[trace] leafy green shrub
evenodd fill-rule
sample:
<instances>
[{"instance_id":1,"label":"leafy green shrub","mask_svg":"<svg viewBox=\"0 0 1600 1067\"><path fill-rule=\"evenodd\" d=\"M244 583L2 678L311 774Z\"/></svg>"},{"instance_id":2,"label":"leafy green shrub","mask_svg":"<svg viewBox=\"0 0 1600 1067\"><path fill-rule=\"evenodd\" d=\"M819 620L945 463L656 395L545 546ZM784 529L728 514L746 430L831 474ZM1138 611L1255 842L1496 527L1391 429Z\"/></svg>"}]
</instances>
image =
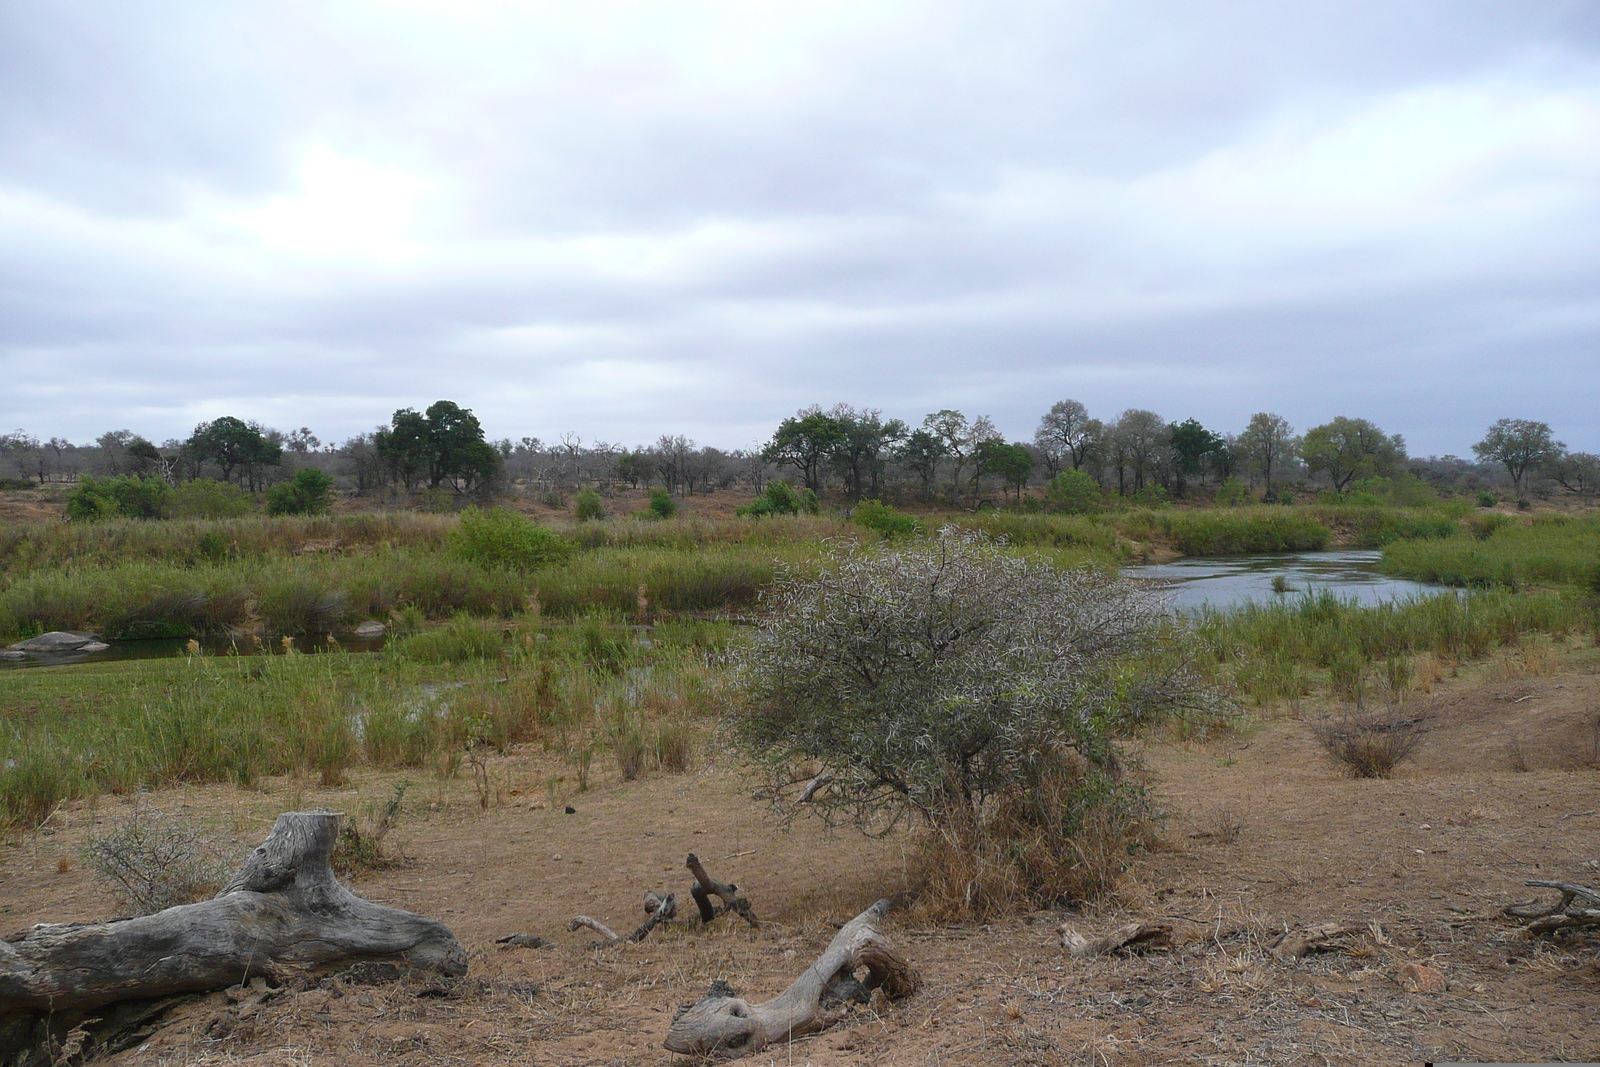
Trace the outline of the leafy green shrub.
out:
<instances>
[{"instance_id":1,"label":"leafy green shrub","mask_svg":"<svg viewBox=\"0 0 1600 1067\"><path fill-rule=\"evenodd\" d=\"M1477 503L1480 508L1493 508L1498 502L1496 497L1492 493L1485 491L1480 491L1477 495Z\"/></svg>"},{"instance_id":2,"label":"leafy green shrub","mask_svg":"<svg viewBox=\"0 0 1600 1067\"><path fill-rule=\"evenodd\" d=\"M67 511L70 521L89 522L119 517L139 519L157 519L163 516L171 488L165 480L155 477L144 478L136 475L121 475L98 479L84 475L67 499Z\"/></svg>"},{"instance_id":3,"label":"leafy green shrub","mask_svg":"<svg viewBox=\"0 0 1600 1067\"><path fill-rule=\"evenodd\" d=\"M172 489L168 497L167 514L174 519L204 519L213 520L240 517L256 513L259 507L254 497L237 484L203 478L186 482Z\"/></svg>"},{"instance_id":4,"label":"leafy green shrub","mask_svg":"<svg viewBox=\"0 0 1600 1067\"><path fill-rule=\"evenodd\" d=\"M526 570L566 561L573 553L574 547L570 541L548 529L537 525L519 513L504 509L484 509L470 507L461 512L458 526L449 536L449 547L459 558L482 567L507 567Z\"/></svg>"},{"instance_id":5,"label":"leafy green shrub","mask_svg":"<svg viewBox=\"0 0 1600 1067\"><path fill-rule=\"evenodd\" d=\"M859 503L851 512L851 520L861 526L874 530L887 537L905 537L920 533L921 526L915 518L877 500L868 499Z\"/></svg>"},{"instance_id":6,"label":"leafy green shrub","mask_svg":"<svg viewBox=\"0 0 1600 1067\"><path fill-rule=\"evenodd\" d=\"M1074 469L1059 472L1045 488L1045 502L1051 510L1071 514L1095 514L1103 509L1103 495L1099 486L1091 476L1083 471Z\"/></svg>"},{"instance_id":7,"label":"leafy green shrub","mask_svg":"<svg viewBox=\"0 0 1600 1067\"><path fill-rule=\"evenodd\" d=\"M1169 506L1168 494L1163 486L1156 484L1151 484L1135 492L1131 499L1138 506L1153 508L1163 508Z\"/></svg>"},{"instance_id":8,"label":"leafy green shrub","mask_svg":"<svg viewBox=\"0 0 1600 1067\"><path fill-rule=\"evenodd\" d=\"M579 522L605 519L605 512L599 493L592 488L585 488L578 493L574 501L574 518Z\"/></svg>"},{"instance_id":9,"label":"leafy green shrub","mask_svg":"<svg viewBox=\"0 0 1600 1067\"><path fill-rule=\"evenodd\" d=\"M1243 505L1248 499L1246 487L1238 478L1230 476L1223 481L1216 492L1214 501L1217 506L1232 507Z\"/></svg>"},{"instance_id":10,"label":"leafy green shrub","mask_svg":"<svg viewBox=\"0 0 1600 1067\"><path fill-rule=\"evenodd\" d=\"M320 515L328 510L334 479L316 467L307 467L297 471L292 479L274 486L267 494L267 511L269 515Z\"/></svg>"},{"instance_id":11,"label":"leafy green shrub","mask_svg":"<svg viewBox=\"0 0 1600 1067\"><path fill-rule=\"evenodd\" d=\"M678 506L667 489L659 487L651 493L647 508L648 514L657 519L670 519L678 512Z\"/></svg>"}]
</instances>

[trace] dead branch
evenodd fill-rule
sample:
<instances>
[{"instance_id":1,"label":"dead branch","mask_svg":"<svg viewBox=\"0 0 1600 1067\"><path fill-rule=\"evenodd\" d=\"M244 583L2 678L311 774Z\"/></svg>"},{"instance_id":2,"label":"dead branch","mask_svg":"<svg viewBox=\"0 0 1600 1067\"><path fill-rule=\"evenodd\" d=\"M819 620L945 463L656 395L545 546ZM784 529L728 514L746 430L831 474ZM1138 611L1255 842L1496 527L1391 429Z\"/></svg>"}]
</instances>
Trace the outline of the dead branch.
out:
<instances>
[{"instance_id":1,"label":"dead branch","mask_svg":"<svg viewBox=\"0 0 1600 1067\"><path fill-rule=\"evenodd\" d=\"M279 976L327 969L355 960L383 960L458 976L467 972L466 952L448 928L429 918L367 902L351 893L333 876L328 859L338 834L339 815L329 810L281 814L266 840L216 898L139 917L105 923L35 925L19 942L0 942L0 1017L21 1012L85 1011L121 1001L227 988L254 976Z\"/></svg>"},{"instance_id":2,"label":"dead branch","mask_svg":"<svg viewBox=\"0 0 1600 1067\"><path fill-rule=\"evenodd\" d=\"M1299 959L1314 952L1328 948L1330 942L1337 938L1370 931L1368 924L1359 922L1326 922L1298 928L1280 935L1268 949L1274 957L1286 961Z\"/></svg>"},{"instance_id":3,"label":"dead branch","mask_svg":"<svg viewBox=\"0 0 1600 1067\"><path fill-rule=\"evenodd\" d=\"M1502 910L1505 915L1515 918L1532 920L1524 930L1529 937L1552 933L1558 930L1600 926L1600 890L1574 883L1546 880L1525 880L1525 886L1554 889L1560 893L1560 900L1554 905L1543 906L1532 903L1506 905Z\"/></svg>"},{"instance_id":4,"label":"dead branch","mask_svg":"<svg viewBox=\"0 0 1600 1067\"><path fill-rule=\"evenodd\" d=\"M675 917L676 913L675 895L670 893L663 897L653 893L647 893L646 898L649 917L626 938L621 937L600 921L584 915L574 917L569 923L568 929L574 931L586 927L602 935L606 941L591 943L590 948L603 947L620 943L636 943L644 940L656 926ZM650 898L655 898L655 907L650 907Z\"/></svg>"},{"instance_id":5,"label":"dead branch","mask_svg":"<svg viewBox=\"0 0 1600 1067\"><path fill-rule=\"evenodd\" d=\"M737 895L738 885L719 882L711 878L696 854L690 853L687 857L685 865L695 877L696 885L691 888L691 894L698 907L702 923L709 923L719 914L730 911L739 914L753 929L760 926L748 900ZM720 898L722 904L713 906L709 900L713 896Z\"/></svg>"},{"instance_id":6,"label":"dead branch","mask_svg":"<svg viewBox=\"0 0 1600 1067\"><path fill-rule=\"evenodd\" d=\"M818 791L833 781L833 775L828 772L822 772L812 778L794 803L798 805L810 803Z\"/></svg>"},{"instance_id":7,"label":"dead branch","mask_svg":"<svg viewBox=\"0 0 1600 1067\"><path fill-rule=\"evenodd\" d=\"M1133 951L1159 947L1171 947L1172 928L1169 924L1132 923L1119 928L1101 937L1090 940L1085 938L1069 925L1064 924L1058 928L1062 944L1073 957L1080 958L1102 955L1122 949Z\"/></svg>"},{"instance_id":8,"label":"dead branch","mask_svg":"<svg viewBox=\"0 0 1600 1067\"><path fill-rule=\"evenodd\" d=\"M758 1051L776 1041L790 1039L829 1027L849 1013L851 1004L867 1001L871 990L881 988L888 999L897 1000L914 994L920 986L920 977L882 932L879 925L890 908L890 900L880 900L844 925L819 958L780 995L757 1005L736 996L726 982L714 982L706 998L682 1010L672 1023L663 1045L670 1051L688 1055L738 1057ZM866 978L857 978L857 970L866 968Z\"/></svg>"}]
</instances>

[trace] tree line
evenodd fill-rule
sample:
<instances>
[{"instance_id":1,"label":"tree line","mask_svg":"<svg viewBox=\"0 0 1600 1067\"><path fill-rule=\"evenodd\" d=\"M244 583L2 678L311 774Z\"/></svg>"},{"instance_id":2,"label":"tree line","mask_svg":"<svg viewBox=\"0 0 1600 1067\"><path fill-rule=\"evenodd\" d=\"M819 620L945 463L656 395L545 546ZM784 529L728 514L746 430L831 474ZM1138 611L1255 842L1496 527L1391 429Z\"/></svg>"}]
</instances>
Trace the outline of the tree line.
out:
<instances>
[{"instance_id":1,"label":"tree line","mask_svg":"<svg viewBox=\"0 0 1600 1067\"><path fill-rule=\"evenodd\" d=\"M0 436L0 475L14 485L78 480L80 476L156 479L174 486L202 479L234 484L249 493L263 492L313 468L358 494L494 495L516 485L555 500L583 488L662 487L676 496L738 488L760 493L773 478L792 479L814 494L837 493L850 500L909 496L973 507L1008 497L1019 502L1030 488L1120 496L1151 503L1204 491L1271 502L1295 491L1350 492L1379 482L1420 484L1449 492L1508 491L1517 497L1565 489L1588 498L1600 490L1600 457L1566 449L1546 422L1509 418L1498 420L1472 448L1473 457L1408 457L1404 439L1363 418L1340 416L1299 433L1282 415L1258 412L1238 431L1217 431L1191 418L1171 423L1153 411L1130 408L1109 419L1095 418L1080 400L1058 400L1042 415L1030 441L1007 441L990 419L943 408L914 425L871 408L811 406L781 421L761 448L727 451L701 445L682 435L662 435L653 444L628 447L566 433L550 443L534 437L489 441L473 411L448 400L396 411L387 424L338 444L325 444L306 426L287 433L230 415L199 424L187 438L157 444L128 430L111 431L82 446L55 437L43 442L20 430Z\"/></svg>"}]
</instances>

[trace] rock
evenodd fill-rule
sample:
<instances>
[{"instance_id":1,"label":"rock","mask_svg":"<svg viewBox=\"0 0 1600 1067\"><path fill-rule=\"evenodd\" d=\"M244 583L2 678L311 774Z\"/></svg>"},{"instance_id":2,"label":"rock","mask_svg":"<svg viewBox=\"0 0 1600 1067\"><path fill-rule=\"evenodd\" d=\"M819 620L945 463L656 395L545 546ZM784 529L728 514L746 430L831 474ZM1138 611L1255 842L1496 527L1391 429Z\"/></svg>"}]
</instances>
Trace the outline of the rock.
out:
<instances>
[{"instance_id":1,"label":"rock","mask_svg":"<svg viewBox=\"0 0 1600 1067\"><path fill-rule=\"evenodd\" d=\"M104 651L110 648L109 644L97 641L92 641L80 647L75 651L86 653L92 653Z\"/></svg>"},{"instance_id":2,"label":"rock","mask_svg":"<svg viewBox=\"0 0 1600 1067\"><path fill-rule=\"evenodd\" d=\"M1445 992L1449 987L1448 981L1439 969L1426 965L1410 962L1404 962L1399 969L1398 978L1400 984L1408 993L1433 994Z\"/></svg>"},{"instance_id":3,"label":"rock","mask_svg":"<svg viewBox=\"0 0 1600 1067\"><path fill-rule=\"evenodd\" d=\"M355 629L354 633L357 637L366 638L374 638L384 636L386 632L386 625L373 620L362 621Z\"/></svg>"},{"instance_id":4,"label":"rock","mask_svg":"<svg viewBox=\"0 0 1600 1067\"><path fill-rule=\"evenodd\" d=\"M94 635L59 631L53 631L9 646L10 650L34 653L56 653L82 650L85 645L98 644ZM101 649L109 646L100 645Z\"/></svg>"},{"instance_id":5,"label":"rock","mask_svg":"<svg viewBox=\"0 0 1600 1067\"><path fill-rule=\"evenodd\" d=\"M19 650L8 649L0 652L0 661L25 661L28 657L27 653Z\"/></svg>"}]
</instances>

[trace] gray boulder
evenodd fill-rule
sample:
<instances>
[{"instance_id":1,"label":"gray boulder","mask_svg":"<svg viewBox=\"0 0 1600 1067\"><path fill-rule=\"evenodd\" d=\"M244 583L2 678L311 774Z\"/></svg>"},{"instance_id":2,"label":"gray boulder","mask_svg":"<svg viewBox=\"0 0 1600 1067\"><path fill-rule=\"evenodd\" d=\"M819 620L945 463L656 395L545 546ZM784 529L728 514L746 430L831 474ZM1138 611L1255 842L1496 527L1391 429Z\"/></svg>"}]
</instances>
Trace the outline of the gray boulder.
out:
<instances>
[{"instance_id":1,"label":"gray boulder","mask_svg":"<svg viewBox=\"0 0 1600 1067\"><path fill-rule=\"evenodd\" d=\"M357 637L366 638L374 638L383 636L386 632L385 624L372 620L362 621L355 629L354 633Z\"/></svg>"},{"instance_id":2,"label":"gray boulder","mask_svg":"<svg viewBox=\"0 0 1600 1067\"><path fill-rule=\"evenodd\" d=\"M92 651L102 650L109 646L99 643L93 634L52 631L10 646L10 650L32 653L57 653L84 650L86 646L97 645Z\"/></svg>"}]
</instances>

